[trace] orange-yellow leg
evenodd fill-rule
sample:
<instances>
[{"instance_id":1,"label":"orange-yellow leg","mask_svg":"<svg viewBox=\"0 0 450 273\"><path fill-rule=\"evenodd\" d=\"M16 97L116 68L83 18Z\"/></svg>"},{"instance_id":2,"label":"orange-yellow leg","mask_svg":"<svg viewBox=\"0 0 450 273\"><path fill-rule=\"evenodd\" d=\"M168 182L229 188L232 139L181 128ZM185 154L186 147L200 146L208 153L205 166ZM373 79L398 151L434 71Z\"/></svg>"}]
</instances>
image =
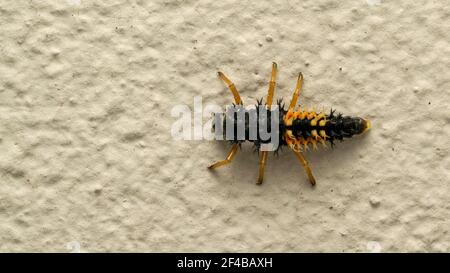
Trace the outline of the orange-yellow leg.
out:
<instances>
[{"instance_id":1,"label":"orange-yellow leg","mask_svg":"<svg viewBox=\"0 0 450 273\"><path fill-rule=\"evenodd\" d=\"M232 93L234 97L235 103L238 105L242 103L242 101L238 91L235 86L233 82L226 77L222 72L218 72L218 76L225 82L229 89Z\"/></svg>"},{"instance_id":2,"label":"orange-yellow leg","mask_svg":"<svg viewBox=\"0 0 450 273\"><path fill-rule=\"evenodd\" d=\"M265 165L267 160L268 152L269 151L263 151L260 153L259 168L259 175L258 179L257 184L261 184L263 182L264 176Z\"/></svg>"},{"instance_id":3,"label":"orange-yellow leg","mask_svg":"<svg viewBox=\"0 0 450 273\"><path fill-rule=\"evenodd\" d=\"M270 108L272 104L273 100L274 92L275 92L276 80L277 69L277 65L274 61L272 64L271 80L270 78L268 93L266 101L266 105L270 106L268 107Z\"/></svg>"},{"instance_id":4,"label":"orange-yellow leg","mask_svg":"<svg viewBox=\"0 0 450 273\"><path fill-rule=\"evenodd\" d=\"M238 148L238 144L233 144L231 149L226 159L221 161L219 161L209 166L208 165L208 169L213 169L227 164L230 163L237 152Z\"/></svg>"},{"instance_id":5,"label":"orange-yellow leg","mask_svg":"<svg viewBox=\"0 0 450 273\"><path fill-rule=\"evenodd\" d=\"M314 186L316 183L315 179L313 175L310 167L309 164L300 152L296 151L293 150L293 151L299 160L302 164L304 168L306 173L307 173L310 183Z\"/></svg>"},{"instance_id":6,"label":"orange-yellow leg","mask_svg":"<svg viewBox=\"0 0 450 273\"><path fill-rule=\"evenodd\" d=\"M266 101L266 104L269 108L270 110L273 100L273 98L275 90L276 83L277 65L274 61L272 64L271 80L270 78L268 93ZM259 166L259 175L258 179L257 184L262 184L264 178L264 174L265 166L267 159L268 155L268 151L262 151L260 155Z\"/></svg>"},{"instance_id":7,"label":"orange-yellow leg","mask_svg":"<svg viewBox=\"0 0 450 273\"><path fill-rule=\"evenodd\" d=\"M299 96L302 89L303 81L303 77L302 73L299 73L299 74L295 90L293 94L293 96L290 103L288 111L292 111L295 107L297 103L297 100Z\"/></svg>"}]
</instances>

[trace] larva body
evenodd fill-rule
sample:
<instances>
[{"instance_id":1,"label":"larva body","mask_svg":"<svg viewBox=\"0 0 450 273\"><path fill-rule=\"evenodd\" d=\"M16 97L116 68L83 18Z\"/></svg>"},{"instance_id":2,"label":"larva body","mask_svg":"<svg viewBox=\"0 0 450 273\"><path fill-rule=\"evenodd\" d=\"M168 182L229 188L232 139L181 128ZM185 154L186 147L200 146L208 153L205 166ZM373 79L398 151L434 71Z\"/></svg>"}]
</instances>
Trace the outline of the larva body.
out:
<instances>
[{"instance_id":1,"label":"larva body","mask_svg":"<svg viewBox=\"0 0 450 273\"><path fill-rule=\"evenodd\" d=\"M294 93L288 108L285 108L281 101L277 102L276 107L272 107L272 102L275 89L277 66L273 63L270 83L266 103L262 105L262 100L258 101L256 107L248 109L243 106L240 96L235 86L223 73L219 72L219 76L228 86L234 97L235 101L231 112L223 113L222 130L225 138L232 143L232 147L226 159L212 164L208 168L213 169L231 162L237 151L240 144L245 141L253 142L256 148L261 151L260 156L258 185L263 182L264 170L267 159L268 151L260 148L265 144L271 144L275 143L275 153L283 146L288 146L295 154L303 166L312 185L316 182L309 165L301 152L311 146L316 149L318 143L324 145L328 142L333 146L335 140L340 140L364 133L371 128L371 123L366 119L358 117L344 116L340 114L335 114L332 109L328 114L295 107L302 87L303 77L300 72ZM264 136L262 128L266 128L267 132L272 133L270 137ZM227 128L232 128L231 133Z\"/></svg>"},{"instance_id":2,"label":"larva body","mask_svg":"<svg viewBox=\"0 0 450 273\"><path fill-rule=\"evenodd\" d=\"M317 149L317 144L321 144L326 147L328 141L333 147L335 140L342 140L362 133L371 127L370 122L364 119L357 117L343 116L341 113L336 115L334 110L331 110L328 115L323 112L310 111L299 108L295 111L287 111L279 101L276 110L266 108L260 109L262 99L258 103L255 108L250 109L246 109L241 105L234 106L236 112L243 111L245 119L239 120L238 115L228 115L223 118L223 126L224 138L233 143L239 144L245 141L253 142L256 148L259 149L262 143L270 143L272 139L262 139L257 126L256 130L258 133L255 139L250 137L251 126L249 117L254 113L259 118L261 111L265 111L266 120L261 121L266 122L268 130L271 131L271 119L274 111L279 111L279 120L278 124L279 140L278 147L288 146L297 151L301 151L311 146ZM227 122L232 123L234 135L230 138L226 139L226 132ZM240 139L237 135L238 129L241 123L245 130L245 139Z\"/></svg>"}]
</instances>

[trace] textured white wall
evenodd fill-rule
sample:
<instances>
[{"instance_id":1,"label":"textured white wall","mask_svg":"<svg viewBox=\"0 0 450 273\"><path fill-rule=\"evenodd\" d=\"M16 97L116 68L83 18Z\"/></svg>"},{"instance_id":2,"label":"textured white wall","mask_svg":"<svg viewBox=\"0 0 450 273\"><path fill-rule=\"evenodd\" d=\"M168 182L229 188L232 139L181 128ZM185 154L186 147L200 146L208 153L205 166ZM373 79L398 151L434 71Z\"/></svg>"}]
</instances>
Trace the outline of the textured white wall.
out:
<instances>
[{"instance_id":1,"label":"textured white wall","mask_svg":"<svg viewBox=\"0 0 450 273\"><path fill-rule=\"evenodd\" d=\"M87 1L83 0L49 1L9 1L0 2L0 251L271 251L450 251L449 121L450 77L450 7L443 1L327 1L323 0L231 1ZM301 103L336 108L341 112L371 118L374 127L368 135L339 144L336 149L306 153L319 184L312 188L296 158L288 150L277 158L270 155L264 185L256 186L258 157L245 145L232 164L211 174L205 166L227 155L227 144L204 141L174 141L169 133L174 119L169 112L178 103L192 106L194 96L202 96L204 104L229 104L233 97L215 75L218 70L225 72L236 84L246 104L265 95L272 61L278 62L279 72L276 97L290 98L299 70L306 76Z\"/></svg>"}]
</instances>

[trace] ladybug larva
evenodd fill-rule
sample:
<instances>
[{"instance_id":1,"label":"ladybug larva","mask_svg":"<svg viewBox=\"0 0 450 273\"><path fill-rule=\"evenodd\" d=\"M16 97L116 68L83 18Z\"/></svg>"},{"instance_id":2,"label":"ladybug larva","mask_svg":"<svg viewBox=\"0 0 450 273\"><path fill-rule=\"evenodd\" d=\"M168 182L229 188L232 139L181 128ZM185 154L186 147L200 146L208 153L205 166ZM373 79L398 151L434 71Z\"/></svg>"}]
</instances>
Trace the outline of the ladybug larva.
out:
<instances>
[{"instance_id":1,"label":"ladybug larva","mask_svg":"<svg viewBox=\"0 0 450 273\"><path fill-rule=\"evenodd\" d=\"M316 181L313 175L309 164L301 153L310 146L316 148L319 143L325 146L329 143L333 146L335 141L361 134L372 128L369 120L358 117L344 116L341 114L335 114L334 109L328 113L312 110L304 109L301 107L296 108L298 98L302 89L303 81L303 74L299 73L296 87L291 100L287 108L282 104L281 100L277 101L275 108L272 104L276 84L277 64L273 62L271 77L269 84L268 94L264 106L260 99L255 108L251 109L244 108L242 100L233 82L226 77L222 72L218 72L218 77L226 83L234 98L234 102L233 107L235 111L231 114L223 113L222 129L229 127L234 129L230 138L227 134L227 139L233 144L226 159L217 162L209 166L210 170L227 164L231 162L236 154L241 143L247 141L253 142L259 153L259 176L256 184L260 184L263 182L265 166L269 150L261 150L262 145L269 143L274 139L268 138L263 138L259 129L261 123L267 125L269 131L274 127L272 122L277 120L277 133L278 140L275 151L276 152L283 146L288 146L293 152L303 166L311 184L315 185ZM251 133L252 126L249 121L251 115L256 115L258 122L255 127L255 134L251 137ZM240 138L236 132L239 125L242 125L244 134ZM239 120L236 113L241 113L243 118Z\"/></svg>"}]
</instances>

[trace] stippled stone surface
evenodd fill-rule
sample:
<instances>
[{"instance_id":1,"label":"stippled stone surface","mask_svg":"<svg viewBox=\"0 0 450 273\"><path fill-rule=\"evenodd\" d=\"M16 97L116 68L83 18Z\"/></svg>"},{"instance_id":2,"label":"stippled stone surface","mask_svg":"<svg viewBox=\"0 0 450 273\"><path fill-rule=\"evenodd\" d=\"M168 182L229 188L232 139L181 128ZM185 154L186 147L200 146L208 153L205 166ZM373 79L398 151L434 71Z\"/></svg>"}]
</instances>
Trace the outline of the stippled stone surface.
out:
<instances>
[{"instance_id":1,"label":"stippled stone surface","mask_svg":"<svg viewBox=\"0 0 450 273\"><path fill-rule=\"evenodd\" d=\"M335 252L450 251L450 186L449 182L450 88L450 8L441 1L267 1L92 1L78 0L56 1L7 1L0 4L0 251L253 251L331 251ZM204 104L230 104L232 96L215 75L220 69L235 82L245 103L251 103L266 94L272 60L278 63L279 71L276 97L290 98L299 70L306 76L301 100L303 104L337 108L340 112L369 118L374 126L368 135L339 144L335 149L306 153L319 185L312 189L297 159L288 150L277 158L270 155L264 185L256 186L258 160L250 146L244 146L232 164L212 173L205 166L226 156L228 145L206 141L173 141L170 132L174 120L170 109L183 103L192 108L194 96L202 96Z\"/></svg>"}]
</instances>

